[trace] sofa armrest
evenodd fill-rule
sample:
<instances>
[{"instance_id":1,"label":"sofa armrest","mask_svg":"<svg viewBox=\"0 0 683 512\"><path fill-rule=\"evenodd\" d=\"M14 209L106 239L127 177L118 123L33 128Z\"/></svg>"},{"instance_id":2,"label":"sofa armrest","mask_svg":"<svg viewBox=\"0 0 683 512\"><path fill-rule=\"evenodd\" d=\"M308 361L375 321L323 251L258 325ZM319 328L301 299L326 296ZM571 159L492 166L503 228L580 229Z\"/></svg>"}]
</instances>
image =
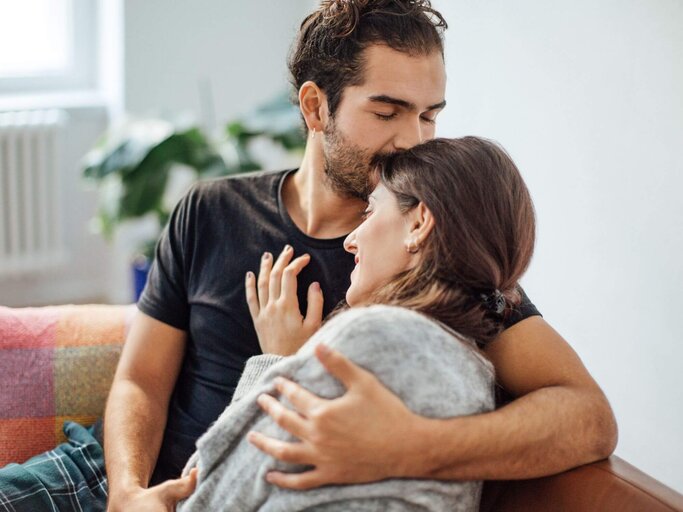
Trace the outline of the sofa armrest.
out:
<instances>
[{"instance_id":1,"label":"sofa armrest","mask_svg":"<svg viewBox=\"0 0 683 512\"><path fill-rule=\"evenodd\" d=\"M633 512L683 512L683 496L616 456L612 456L605 460L590 464L553 476L529 480L498 482L486 482L481 507L481 512L517 512L533 510L572 512L576 511Z\"/></svg>"},{"instance_id":2,"label":"sofa armrest","mask_svg":"<svg viewBox=\"0 0 683 512\"><path fill-rule=\"evenodd\" d=\"M10 462L20 462L37 453L50 449L63 440L62 425L65 420L73 420L88 425L102 415L111 383L128 327L136 310L135 306L83 305L64 305L33 308L14 308L0 307L0 467Z\"/></svg>"}]
</instances>

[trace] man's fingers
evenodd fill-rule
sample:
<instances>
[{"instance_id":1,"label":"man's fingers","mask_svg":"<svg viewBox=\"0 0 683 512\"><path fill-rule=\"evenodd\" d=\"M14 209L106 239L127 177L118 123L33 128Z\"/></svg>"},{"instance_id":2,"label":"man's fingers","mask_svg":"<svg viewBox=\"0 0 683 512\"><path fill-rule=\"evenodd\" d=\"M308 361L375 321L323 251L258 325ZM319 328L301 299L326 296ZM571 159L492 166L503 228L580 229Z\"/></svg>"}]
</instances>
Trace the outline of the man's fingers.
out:
<instances>
[{"instance_id":1,"label":"man's fingers","mask_svg":"<svg viewBox=\"0 0 683 512\"><path fill-rule=\"evenodd\" d=\"M247 434L247 440L257 448L266 454L280 461L296 464L308 464L310 459L310 455L305 445L299 442L286 442L271 438L255 431L252 431Z\"/></svg>"},{"instance_id":2,"label":"man's fingers","mask_svg":"<svg viewBox=\"0 0 683 512\"><path fill-rule=\"evenodd\" d=\"M273 265L270 275L269 286L269 300L276 301L280 296L281 285L282 279L282 274L285 268L289 263L293 255L293 248L287 244Z\"/></svg>"},{"instance_id":3,"label":"man's fingers","mask_svg":"<svg viewBox=\"0 0 683 512\"><path fill-rule=\"evenodd\" d=\"M286 407L275 398L266 394L262 394L257 399L258 405L281 427L296 437L301 438L305 437L306 429L305 420L296 412L291 410Z\"/></svg>"},{"instance_id":4,"label":"man's fingers","mask_svg":"<svg viewBox=\"0 0 683 512\"><path fill-rule=\"evenodd\" d=\"M310 261L310 255L305 254L296 258L287 265L283 272L282 282L281 297L284 296L288 298L296 300L297 298L297 287L298 275L301 271ZM297 302L297 307L298 305L298 299Z\"/></svg>"},{"instance_id":5,"label":"man's fingers","mask_svg":"<svg viewBox=\"0 0 683 512\"><path fill-rule=\"evenodd\" d=\"M258 278L258 298L260 307L264 307L267 303L269 298L269 284L273 261L272 254L265 252L262 257Z\"/></svg>"},{"instance_id":6,"label":"man's fingers","mask_svg":"<svg viewBox=\"0 0 683 512\"><path fill-rule=\"evenodd\" d=\"M245 279L245 287L246 299L251 317L255 321L260 311L259 302L256 286L256 278L252 272L247 272Z\"/></svg>"},{"instance_id":7,"label":"man's fingers","mask_svg":"<svg viewBox=\"0 0 683 512\"><path fill-rule=\"evenodd\" d=\"M373 377L370 373L355 364L338 351L334 350L321 342L315 349L315 354L329 373L341 381L344 386L348 389Z\"/></svg>"},{"instance_id":8,"label":"man's fingers","mask_svg":"<svg viewBox=\"0 0 683 512\"><path fill-rule=\"evenodd\" d=\"M304 323L311 327L316 329L322 324L323 306L324 302L323 295L320 285L316 281L308 287L307 310Z\"/></svg>"},{"instance_id":9,"label":"man's fingers","mask_svg":"<svg viewBox=\"0 0 683 512\"><path fill-rule=\"evenodd\" d=\"M313 470L300 473L296 473L290 474L274 471L267 473L266 480L270 483L280 487L295 490L305 490L318 487L325 482L321 474L318 470Z\"/></svg>"},{"instance_id":10,"label":"man's fingers","mask_svg":"<svg viewBox=\"0 0 683 512\"><path fill-rule=\"evenodd\" d=\"M308 391L298 384L282 377L278 377L275 381L276 388L280 394L288 400L300 415L305 417L309 416L311 411L322 404L323 399ZM302 436L290 431L293 434L300 438L305 435L305 431L301 432Z\"/></svg>"},{"instance_id":11,"label":"man's fingers","mask_svg":"<svg viewBox=\"0 0 683 512\"><path fill-rule=\"evenodd\" d=\"M160 489L165 499L175 504L179 500L189 497L195 489L197 481L197 469L193 468L187 476L172 480L167 481L160 485Z\"/></svg>"}]
</instances>

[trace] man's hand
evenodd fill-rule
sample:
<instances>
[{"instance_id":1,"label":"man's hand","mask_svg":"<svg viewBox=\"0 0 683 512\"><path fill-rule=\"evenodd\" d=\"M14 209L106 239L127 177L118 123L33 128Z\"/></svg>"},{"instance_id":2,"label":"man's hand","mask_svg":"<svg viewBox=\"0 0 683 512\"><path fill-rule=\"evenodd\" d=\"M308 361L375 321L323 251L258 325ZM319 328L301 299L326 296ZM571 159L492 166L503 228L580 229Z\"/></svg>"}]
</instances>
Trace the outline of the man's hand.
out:
<instances>
[{"instance_id":1,"label":"man's hand","mask_svg":"<svg viewBox=\"0 0 683 512\"><path fill-rule=\"evenodd\" d=\"M129 492L122 496L118 497L111 496L108 506L108 512L174 512L177 502L190 496L195 489L197 480L197 469L193 468L187 476L173 480L169 480L153 487L145 489L141 488L134 491Z\"/></svg>"},{"instance_id":2,"label":"man's hand","mask_svg":"<svg viewBox=\"0 0 683 512\"><path fill-rule=\"evenodd\" d=\"M405 461L414 457L410 450L418 447L409 434L416 431L420 418L409 410L400 399L380 383L375 376L354 364L341 354L321 344L316 347L316 355L329 373L338 378L348 390L343 396L332 400L321 399L293 382L278 378L276 389L296 407L296 412L286 408L276 399L268 395L260 395L258 402L277 424L302 441L298 443L289 443L273 439L253 431L248 434L249 441L262 451L282 461L315 466L313 470L295 474L271 472L266 476L269 482L284 488L307 489L333 483L365 483L408 474L408 468Z\"/></svg>"},{"instance_id":3,"label":"man's hand","mask_svg":"<svg viewBox=\"0 0 683 512\"><path fill-rule=\"evenodd\" d=\"M310 261L310 257L307 253L293 260L293 250L291 245L286 247L273 265L273 256L269 252L263 255L257 283L256 276L251 272L247 272L245 285L247 302L263 354L292 355L316 332L322 323L323 297L319 284L313 282L308 290L308 307L306 317L301 316L297 294L297 276Z\"/></svg>"}]
</instances>

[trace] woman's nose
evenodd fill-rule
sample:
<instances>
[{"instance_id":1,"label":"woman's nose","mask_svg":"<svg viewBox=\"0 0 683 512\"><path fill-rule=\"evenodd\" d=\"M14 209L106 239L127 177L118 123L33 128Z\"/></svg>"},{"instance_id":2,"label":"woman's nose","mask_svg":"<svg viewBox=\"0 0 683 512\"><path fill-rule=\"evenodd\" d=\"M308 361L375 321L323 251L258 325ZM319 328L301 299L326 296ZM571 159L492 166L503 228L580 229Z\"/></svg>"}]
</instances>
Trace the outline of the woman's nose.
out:
<instances>
[{"instance_id":1,"label":"woman's nose","mask_svg":"<svg viewBox=\"0 0 683 512\"><path fill-rule=\"evenodd\" d=\"M345 250L350 253L356 254L357 250L356 239L356 230L355 230L349 234L344 241L343 245Z\"/></svg>"}]
</instances>

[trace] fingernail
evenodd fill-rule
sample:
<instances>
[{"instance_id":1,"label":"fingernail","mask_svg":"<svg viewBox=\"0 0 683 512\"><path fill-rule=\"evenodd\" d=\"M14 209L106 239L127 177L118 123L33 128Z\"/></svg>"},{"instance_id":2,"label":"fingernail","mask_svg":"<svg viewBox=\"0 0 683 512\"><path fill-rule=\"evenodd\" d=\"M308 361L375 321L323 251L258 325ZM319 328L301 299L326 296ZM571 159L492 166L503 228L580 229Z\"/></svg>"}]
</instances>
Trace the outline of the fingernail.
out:
<instances>
[{"instance_id":1,"label":"fingernail","mask_svg":"<svg viewBox=\"0 0 683 512\"><path fill-rule=\"evenodd\" d=\"M313 290L316 291L320 291L320 284L317 282L313 282L312 285Z\"/></svg>"},{"instance_id":2,"label":"fingernail","mask_svg":"<svg viewBox=\"0 0 683 512\"><path fill-rule=\"evenodd\" d=\"M252 279L254 276L253 272L249 271L248 271L246 275L247 279Z\"/></svg>"},{"instance_id":3,"label":"fingernail","mask_svg":"<svg viewBox=\"0 0 683 512\"><path fill-rule=\"evenodd\" d=\"M266 481L269 483L273 483L273 478L270 473L267 473L265 477Z\"/></svg>"},{"instance_id":4,"label":"fingernail","mask_svg":"<svg viewBox=\"0 0 683 512\"><path fill-rule=\"evenodd\" d=\"M268 252L265 252L262 257L263 260L266 260L270 258L271 256L272 255Z\"/></svg>"},{"instance_id":5,"label":"fingernail","mask_svg":"<svg viewBox=\"0 0 683 512\"><path fill-rule=\"evenodd\" d=\"M318 350L321 355L326 356L330 355L331 354L331 350L328 346L323 343L321 343L317 346L319 347Z\"/></svg>"},{"instance_id":6,"label":"fingernail","mask_svg":"<svg viewBox=\"0 0 683 512\"><path fill-rule=\"evenodd\" d=\"M285 245L284 250L284 251L288 251L292 250L292 248L289 244Z\"/></svg>"}]
</instances>

